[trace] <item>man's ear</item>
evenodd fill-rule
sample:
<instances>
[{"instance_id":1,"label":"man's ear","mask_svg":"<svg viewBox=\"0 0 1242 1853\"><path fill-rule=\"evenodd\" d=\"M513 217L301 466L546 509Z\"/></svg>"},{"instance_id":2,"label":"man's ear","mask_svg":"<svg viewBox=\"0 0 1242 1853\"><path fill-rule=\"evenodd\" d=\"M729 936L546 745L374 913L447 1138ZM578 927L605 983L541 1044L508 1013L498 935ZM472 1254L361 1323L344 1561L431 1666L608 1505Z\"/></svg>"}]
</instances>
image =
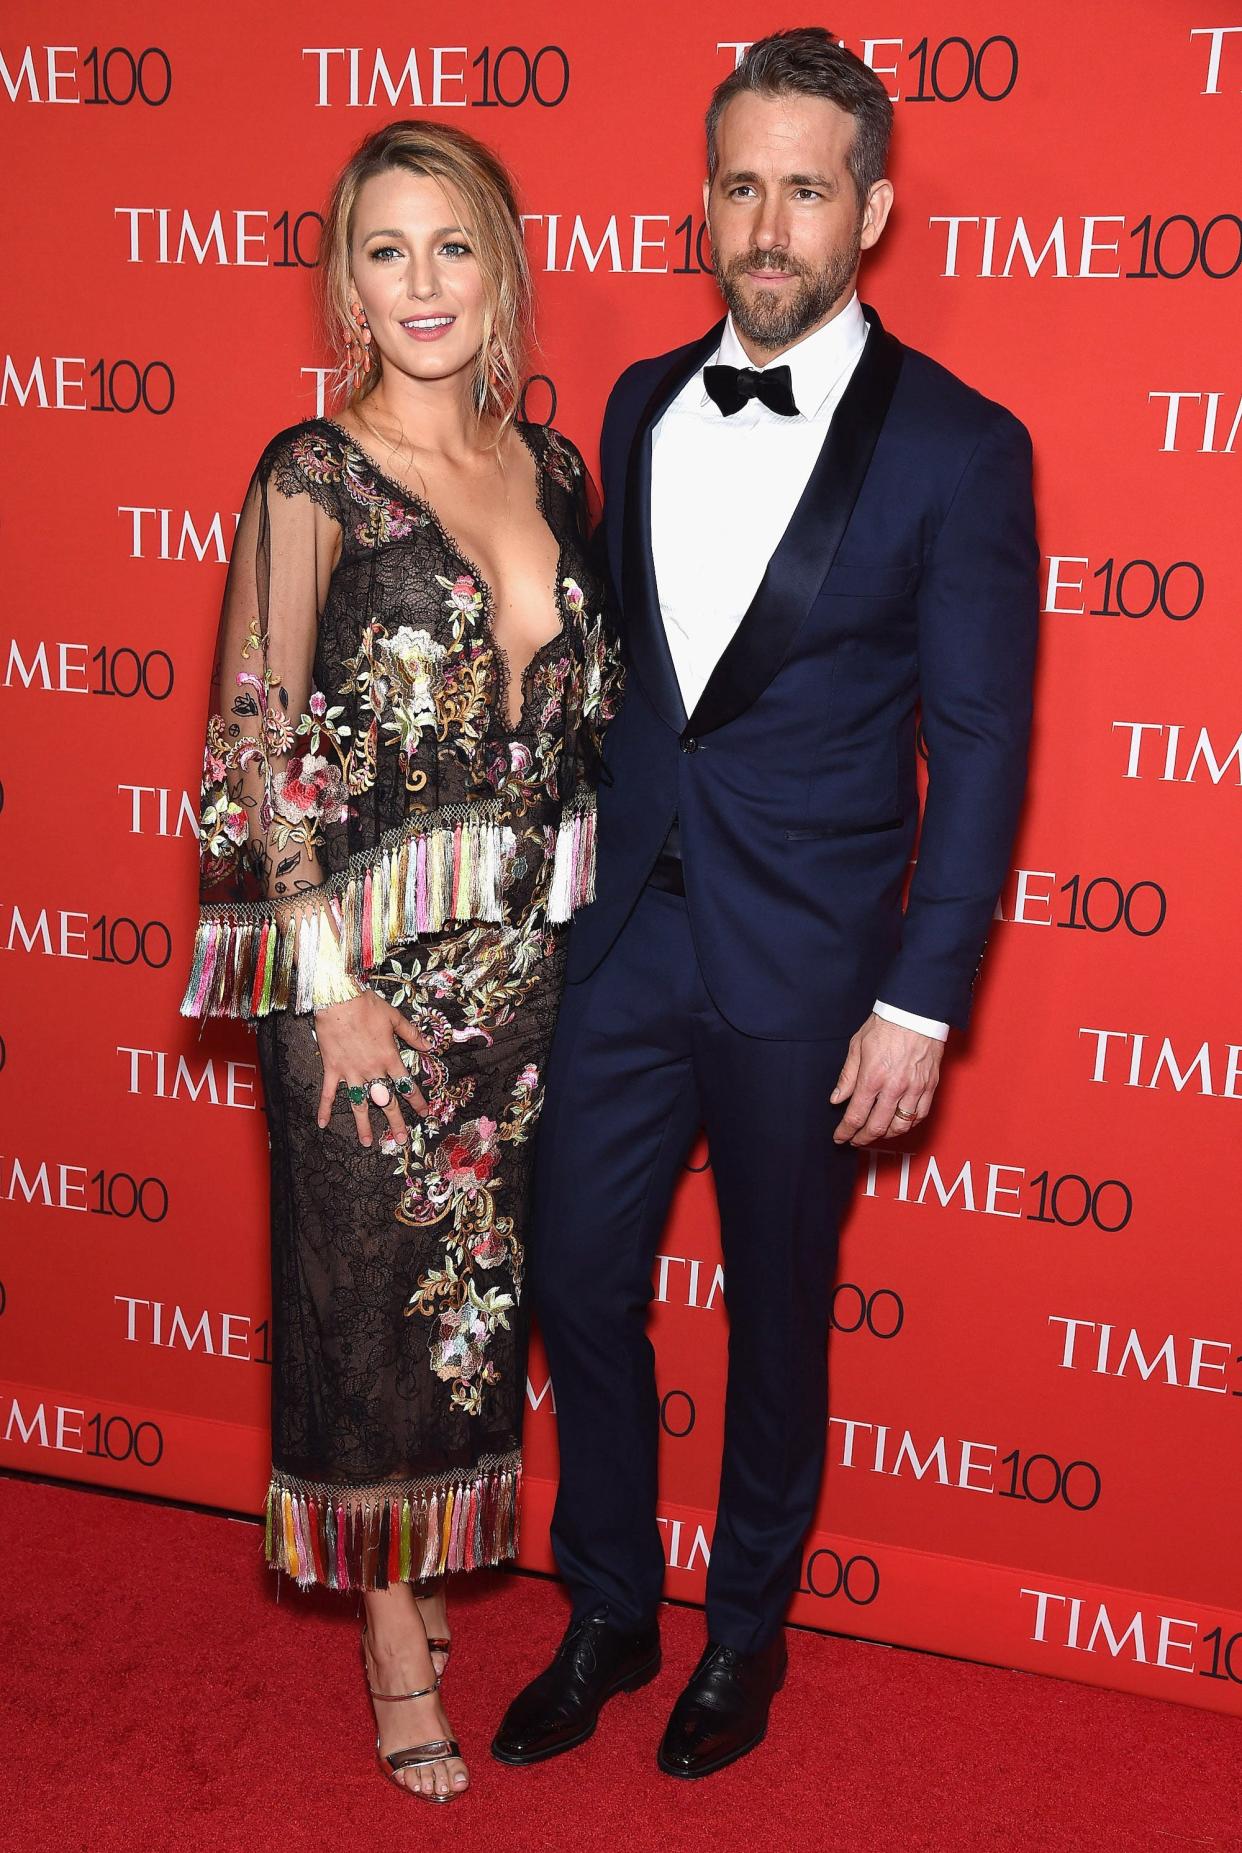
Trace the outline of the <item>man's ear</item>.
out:
<instances>
[{"instance_id":1,"label":"man's ear","mask_svg":"<svg viewBox=\"0 0 1242 1853\"><path fill-rule=\"evenodd\" d=\"M885 228L894 201L894 190L890 180L884 179L875 183L870 189L863 215L860 240L861 249L870 249L878 242Z\"/></svg>"}]
</instances>

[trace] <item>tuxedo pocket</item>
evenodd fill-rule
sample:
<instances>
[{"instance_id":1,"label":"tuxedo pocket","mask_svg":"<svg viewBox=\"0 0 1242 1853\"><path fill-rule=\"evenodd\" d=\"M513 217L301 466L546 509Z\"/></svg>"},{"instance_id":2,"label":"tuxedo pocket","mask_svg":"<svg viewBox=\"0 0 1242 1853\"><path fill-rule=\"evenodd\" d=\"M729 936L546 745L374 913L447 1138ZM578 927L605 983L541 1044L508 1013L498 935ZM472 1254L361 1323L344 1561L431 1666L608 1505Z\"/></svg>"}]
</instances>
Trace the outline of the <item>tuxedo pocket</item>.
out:
<instances>
[{"instance_id":1,"label":"tuxedo pocket","mask_svg":"<svg viewBox=\"0 0 1242 1853\"><path fill-rule=\"evenodd\" d=\"M917 587L920 569L917 563L906 564L853 562L834 564L821 585L820 596L838 595L859 598L889 599L906 596Z\"/></svg>"},{"instance_id":2,"label":"tuxedo pocket","mask_svg":"<svg viewBox=\"0 0 1242 1853\"><path fill-rule=\"evenodd\" d=\"M902 816L898 816L878 822L835 824L809 828L786 829L783 834L787 841L801 841L849 837L895 831L901 828L905 820Z\"/></svg>"}]
</instances>

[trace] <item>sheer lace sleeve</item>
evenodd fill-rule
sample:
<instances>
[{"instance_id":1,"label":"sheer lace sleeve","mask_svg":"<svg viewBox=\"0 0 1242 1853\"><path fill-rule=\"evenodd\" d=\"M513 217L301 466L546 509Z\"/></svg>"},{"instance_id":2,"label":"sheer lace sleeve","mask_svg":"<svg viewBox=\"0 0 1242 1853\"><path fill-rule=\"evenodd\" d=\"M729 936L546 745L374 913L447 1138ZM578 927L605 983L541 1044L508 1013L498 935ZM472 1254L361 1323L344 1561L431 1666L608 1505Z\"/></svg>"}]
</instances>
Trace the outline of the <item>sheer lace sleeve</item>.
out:
<instances>
[{"instance_id":1,"label":"sheer lace sleeve","mask_svg":"<svg viewBox=\"0 0 1242 1853\"><path fill-rule=\"evenodd\" d=\"M578 537L587 572L575 617L581 627L581 647L584 671L581 704L574 740L587 784L592 788L612 781L603 756L603 739L618 711L625 678L611 597L601 499L580 451L573 442L548 426L544 428L548 474L569 493Z\"/></svg>"},{"instance_id":2,"label":"sheer lace sleeve","mask_svg":"<svg viewBox=\"0 0 1242 1853\"><path fill-rule=\"evenodd\" d=\"M327 890L320 853L322 824L343 819L349 802L340 764L344 732L311 682L318 628L339 543L339 529L329 513L281 463L280 440L265 455L248 489L233 551L220 621L205 752L200 823L201 906L191 976L181 1011L186 1015L255 1017L281 1007L306 1010L357 995L359 986L347 976L340 954L340 910Z\"/></svg>"}]
</instances>

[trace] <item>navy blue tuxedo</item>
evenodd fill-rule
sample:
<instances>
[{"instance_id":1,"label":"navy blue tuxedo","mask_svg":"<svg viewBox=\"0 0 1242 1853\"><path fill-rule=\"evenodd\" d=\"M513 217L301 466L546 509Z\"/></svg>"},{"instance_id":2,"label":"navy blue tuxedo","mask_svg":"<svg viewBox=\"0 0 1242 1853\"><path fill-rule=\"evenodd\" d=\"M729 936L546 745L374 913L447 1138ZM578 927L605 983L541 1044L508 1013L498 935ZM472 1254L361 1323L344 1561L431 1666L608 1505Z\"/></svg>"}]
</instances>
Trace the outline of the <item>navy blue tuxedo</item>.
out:
<instances>
[{"instance_id":1,"label":"navy blue tuxedo","mask_svg":"<svg viewBox=\"0 0 1242 1853\"><path fill-rule=\"evenodd\" d=\"M1024 785L1037 617L1037 567L1029 439L1022 424L931 360L895 341L869 309L870 334L813 473L752 604L691 715L684 712L660 614L650 547L650 431L678 391L719 345L720 327L675 353L629 367L609 400L601 443L606 545L631 679L605 751L613 782L600 792L598 897L571 934L570 981L584 979L605 955L640 893L675 814L679 819L687 899L699 959L710 994L731 1023L752 1035L796 1039L851 1035L875 1000L965 1027L976 970L1008 862ZM930 782L917 867L904 920L900 900L918 822L915 709L921 700Z\"/></svg>"},{"instance_id":2,"label":"navy blue tuxedo","mask_svg":"<svg viewBox=\"0 0 1242 1853\"><path fill-rule=\"evenodd\" d=\"M629 672L621 713L609 731L599 814L597 897L570 929L569 976L549 1060L537 1155L532 1276L556 1394L562 1467L552 1542L579 1616L603 1608L617 1625L638 1628L653 1620L665 1567L656 1519L659 1406L645 1323L654 1257L677 1176L700 1126L707 1130L720 1217L730 1335L722 1472L706 1593L710 1637L748 1653L769 1641L793 1590L822 1472L827 1412L827 1334L838 1230L857 1156L831 1138L843 1108L828 1104L848 1043L876 1000L961 1026L1009 854L1024 782L1037 604L1029 438L1016 419L886 333L869 310L870 332L803 494L754 597L690 716L685 713L661 621L650 542L651 430L665 408L718 345L720 328L672 355L631 366L610 396L602 442L605 508L602 532ZM921 702L931 777L916 874L903 918L902 891L917 828L916 713ZM685 897L648 881L676 818Z\"/></svg>"}]
</instances>

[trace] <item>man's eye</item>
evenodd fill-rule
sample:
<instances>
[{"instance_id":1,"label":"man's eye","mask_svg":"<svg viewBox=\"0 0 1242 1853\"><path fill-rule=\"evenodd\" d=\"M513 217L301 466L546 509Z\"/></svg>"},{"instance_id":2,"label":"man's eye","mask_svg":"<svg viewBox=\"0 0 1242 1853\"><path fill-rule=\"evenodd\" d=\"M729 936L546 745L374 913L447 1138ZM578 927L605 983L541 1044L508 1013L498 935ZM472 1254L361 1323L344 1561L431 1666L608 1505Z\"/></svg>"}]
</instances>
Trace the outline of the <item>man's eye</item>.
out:
<instances>
[{"instance_id":1,"label":"man's eye","mask_svg":"<svg viewBox=\"0 0 1242 1853\"><path fill-rule=\"evenodd\" d=\"M797 190L796 197L805 200L817 200L822 197L817 191L807 188L801 188Z\"/></svg>"},{"instance_id":2,"label":"man's eye","mask_svg":"<svg viewBox=\"0 0 1242 1853\"><path fill-rule=\"evenodd\" d=\"M737 198L754 193L753 190L749 185L739 185L730 190L730 197Z\"/></svg>"}]
</instances>

